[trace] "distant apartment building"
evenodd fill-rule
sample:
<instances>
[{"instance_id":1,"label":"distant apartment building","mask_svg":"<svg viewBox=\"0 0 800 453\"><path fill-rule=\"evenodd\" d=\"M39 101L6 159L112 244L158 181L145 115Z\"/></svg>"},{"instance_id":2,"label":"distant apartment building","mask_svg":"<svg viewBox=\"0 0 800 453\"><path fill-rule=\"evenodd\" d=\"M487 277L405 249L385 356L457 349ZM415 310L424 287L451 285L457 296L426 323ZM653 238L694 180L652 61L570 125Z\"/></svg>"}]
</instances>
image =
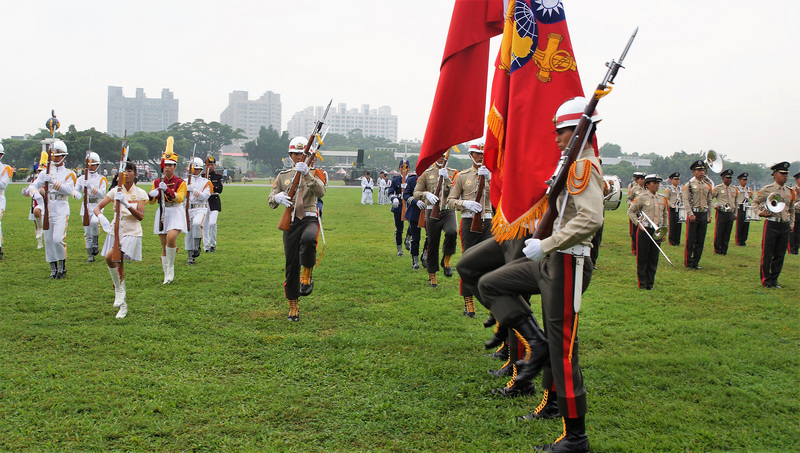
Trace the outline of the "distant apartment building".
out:
<instances>
[{"instance_id":1,"label":"distant apartment building","mask_svg":"<svg viewBox=\"0 0 800 453\"><path fill-rule=\"evenodd\" d=\"M348 110L345 103L340 103L337 107L332 106L325 124L330 126L329 132L347 136L353 129L361 129L363 136L376 136L385 138L395 144L398 139L398 117L392 114L390 106L382 106L377 109L370 109L368 104L363 104L360 110L353 108ZM315 121L320 118L324 112L324 106L310 107L294 114L287 124L287 130L290 137L299 136L307 136L312 132Z\"/></svg>"},{"instance_id":2,"label":"distant apartment building","mask_svg":"<svg viewBox=\"0 0 800 453\"><path fill-rule=\"evenodd\" d=\"M267 91L259 98L255 100L248 100L248 91L235 91L229 94L229 103L227 107L220 115L220 123L228 125L234 129L241 128L250 139L256 138L262 126L267 128L271 125L276 131L281 132L281 105L280 94Z\"/></svg>"},{"instance_id":3,"label":"distant apartment building","mask_svg":"<svg viewBox=\"0 0 800 453\"><path fill-rule=\"evenodd\" d=\"M129 98L123 97L123 91L121 87L108 86L107 133L122 137L126 131L130 134L138 131L152 132L165 130L171 125L178 122L179 100L174 98L173 94L169 89L163 88L160 99L146 97L143 88L137 88L135 97Z\"/></svg>"}]
</instances>

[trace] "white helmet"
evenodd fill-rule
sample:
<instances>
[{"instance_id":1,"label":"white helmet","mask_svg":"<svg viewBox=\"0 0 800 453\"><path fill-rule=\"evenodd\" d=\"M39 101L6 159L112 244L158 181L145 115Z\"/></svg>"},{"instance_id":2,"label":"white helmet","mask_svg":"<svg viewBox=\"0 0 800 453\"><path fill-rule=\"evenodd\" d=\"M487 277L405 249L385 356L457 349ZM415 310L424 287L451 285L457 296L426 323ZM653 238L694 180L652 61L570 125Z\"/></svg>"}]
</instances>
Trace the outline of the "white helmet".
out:
<instances>
[{"instance_id":1,"label":"white helmet","mask_svg":"<svg viewBox=\"0 0 800 453\"><path fill-rule=\"evenodd\" d=\"M97 165L101 164L99 156L96 152L90 152L88 157L89 159L89 164L92 165Z\"/></svg>"},{"instance_id":2,"label":"white helmet","mask_svg":"<svg viewBox=\"0 0 800 453\"><path fill-rule=\"evenodd\" d=\"M583 97L576 97L566 101L558 108L553 121L556 129L567 127L572 127L577 126L587 105L587 100ZM596 109L592 115L591 119L592 123L597 123L602 119Z\"/></svg>"},{"instance_id":3,"label":"white helmet","mask_svg":"<svg viewBox=\"0 0 800 453\"><path fill-rule=\"evenodd\" d=\"M307 144L307 138L299 136L292 139L289 146L288 153L303 153L305 148Z\"/></svg>"},{"instance_id":4,"label":"white helmet","mask_svg":"<svg viewBox=\"0 0 800 453\"><path fill-rule=\"evenodd\" d=\"M66 143L60 140L56 140L51 148L54 156L66 156L68 153L68 151Z\"/></svg>"},{"instance_id":5,"label":"white helmet","mask_svg":"<svg viewBox=\"0 0 800 453\"><path fill-rule=\"evenodd\" d=\"M191 164L195 170L198 169L202 169L204 166L203 160L201 158L197 157L193 158L193 159Z\"/></svg>"},{"instance_id":6,"label":"white helmet","mask_svg":"<svg viewBox=\"0 0 800 453\"><path fill-rule=\"evenodd\" d=\"M0 154L4 154L4 148L1 142L0 144Z\"/></svg>"},{"instance_id":7,"label":"white helmet","mask_svg":"<svg viewBox=\"0 0 800 453\"><path fill-rule=\"evenodd\" d=\"M470 141L468 144L468 152L470 153L474 152L479 153L484 153L485 138L480 138Z\"/></svg>"}]
</instances>

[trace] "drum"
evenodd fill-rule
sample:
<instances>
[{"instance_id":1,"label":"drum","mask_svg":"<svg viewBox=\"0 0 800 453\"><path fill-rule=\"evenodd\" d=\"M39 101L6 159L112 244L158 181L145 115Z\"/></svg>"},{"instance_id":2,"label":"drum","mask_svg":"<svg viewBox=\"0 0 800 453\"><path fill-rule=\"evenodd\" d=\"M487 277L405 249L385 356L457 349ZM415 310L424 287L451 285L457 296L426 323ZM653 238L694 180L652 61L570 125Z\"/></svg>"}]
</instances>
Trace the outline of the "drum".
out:
<instances>
[{"instance_id":1,"label":"drum","mask_svg":"<svg viewBox=\"0 0 800 453\"><path fill-rule=\"evenodd\" d=\"M619 208L622 198L622 192L620 179L615 175L604 175L603 178L605 185L607 194L604 197L604 210L615 210Z\"/></svg>"},{"instance_id":2,"label":"drum","mask_svg":"<svg viewBox=\"0 0 800 453\"><path fill-rule=\"evenodd\" d=\"M752 204L745 204L745 222L754 222L761 221L762 218L758 215L758 213Z\"/></svg>"},{"instance_id":3,"label":"drum","mask_svg":"<svg viewBox=\"0 0 800 453\"><path fill-rule=\"evenodd\" d=\"M681 204L678 208L678 222L681 223L686 223L687 214L685 206Z\"/></svg>"}]
</instances>

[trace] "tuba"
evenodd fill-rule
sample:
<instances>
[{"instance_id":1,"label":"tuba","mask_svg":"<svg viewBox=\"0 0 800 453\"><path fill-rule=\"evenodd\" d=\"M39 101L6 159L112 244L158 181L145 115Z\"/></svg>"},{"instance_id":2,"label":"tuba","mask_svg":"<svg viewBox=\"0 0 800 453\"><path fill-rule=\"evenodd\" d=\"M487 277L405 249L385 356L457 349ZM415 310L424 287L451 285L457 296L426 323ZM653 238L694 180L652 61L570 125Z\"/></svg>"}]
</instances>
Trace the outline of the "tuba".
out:
<instances>
[{"instance_id":1,"label":"tuba","mask_svg":"<svg viewBox=\"0 0 800 453\"><path fill-rule=\"evenodd\" d=\"M721 157L718 153L713 150L706 151L701 151L701 157L705 162L707 167L712 171L719 173L723 170L724 164Z\"/></svg>"}]
</instances>

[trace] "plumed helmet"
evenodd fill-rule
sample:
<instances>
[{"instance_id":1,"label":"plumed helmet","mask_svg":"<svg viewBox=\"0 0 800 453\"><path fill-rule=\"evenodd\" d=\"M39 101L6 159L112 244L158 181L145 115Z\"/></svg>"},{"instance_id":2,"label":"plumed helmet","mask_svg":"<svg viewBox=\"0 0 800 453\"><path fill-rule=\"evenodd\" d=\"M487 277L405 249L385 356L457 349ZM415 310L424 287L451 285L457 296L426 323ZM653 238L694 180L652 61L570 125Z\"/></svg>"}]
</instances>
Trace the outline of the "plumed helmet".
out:
<instances>
[{"instance_id":1,"label":"plumed helmet","mask_svg":"<svg viewBox=\"0 0 800 453\"><path fill-rule=\"evenodd\" d=\"M96 152L90 152L88 157L90 166L91 165L97 165L101 164L99 156Z\"/></svg>"},{"instance_id":2,"label":"plumed helmet","mask_svg":"<svg viewBox=\"0 0 800 453\"><path fill-rule=\"evenodd\" d=\"M484 153L485 138L480 138L469 142L468 147L468 152Z\"/></svg>"},{"instance_id":3,"label":"plumed helmet","mask_svg":"<svg viewBox=\"0 0 800 453\"><path fill-rule=\"evenodd\" d=\"M307 143L307 138L299 136L292 139L289 146L288 153L303 153Z\"/></svg>"},{"instance_id":4,"label":"plumed helmet","mask_svg":"<svg viewBox=\"0 0 800 453\"><path fill-rule=\"evenodd\" d=\"M199 169L203 168L204 164L202 159L198 157L195 157L192 161L192 166L193 164L194 169Z\"/></svg>"},{"instance_id":5,"label":"plumed helmet","mask_svg":"<svg viewBox=\"0 0 800 453\"><path fill-rule=\"evenodd\" d=\"M587 105L587 100L583 97L576 97L566 101L558 108L553 121L556 129L567 127L572 127L577 126ZM592 115L591 119L592 123L597 123L602 119L596 109Z\"/></svg>"},{"instance_id":6,"label":"plumed helmet","mask_svg":"<svg viewBox=\"0 0 800 453\"><path fill-rule=\"evenodd\" d=\"M216 162L216 161L213 156L208 156L206 159L206 164L215 164Z\"/></svg>"},{"instance_id":7,"label":"plumed helmet","mask_svg":"<svg viewBox=\"0 0 800 453\"><path fill-rule=\"evenodd\" d=\"M167 139L165 151L162 156L162 160L165 164L170 163L177 165L178 159L178 155L173 151L174 143L174 139L171 135Z\"/></svg>"},{"instance_id":8,"label":"plumed helmet","mask_svg":"<svg viewBox=\"0 0 800 453\"><path fill-rule=\"evenodd\" d=\"M53 155L56 156L66 156L68 153L68 151L66 143L60 140L56 140L53 145L52 147Z\"/></svg>"}]
</instances>

